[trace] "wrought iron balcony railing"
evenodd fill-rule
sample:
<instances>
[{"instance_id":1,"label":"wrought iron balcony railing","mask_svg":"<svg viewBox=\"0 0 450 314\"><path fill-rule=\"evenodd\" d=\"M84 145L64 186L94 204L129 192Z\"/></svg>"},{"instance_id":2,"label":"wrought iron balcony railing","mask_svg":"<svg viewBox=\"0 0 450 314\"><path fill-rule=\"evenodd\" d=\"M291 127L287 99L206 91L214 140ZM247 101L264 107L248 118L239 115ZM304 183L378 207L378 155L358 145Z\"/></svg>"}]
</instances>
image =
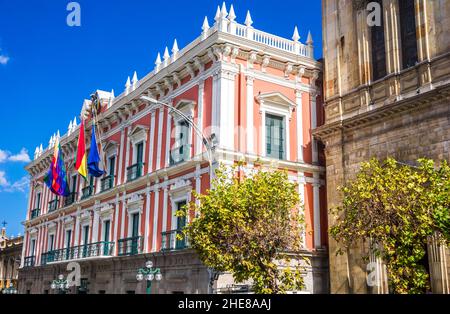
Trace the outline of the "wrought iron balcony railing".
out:
<instances>
[{"instance_id":1,"label":"wrought iron balcony railing","mask_svg":"<svg viewBox=\"0 0 450 314\"><path fill-rule=\"evenodd\" d=\"M139 236L135 237L126 238L118 240L118 255L120 256L135 255L142 253L143 241L143 237Z\"/></svg>"},{"instance_id":2,"label":"wrought iron balcony railing","mask_svg":"<svg viewBox=\"0 0 450 314\"><path fill-rule=\"evenodd\" d=\"M70 195L66 197L64 201L64 205L67 206L69 206L75 203L76 201L76 199L77 193L73 192L74 193L68 194Z\"/></svg>"},{"instance_id":3,"label":"wrought iron balcony railing","mask_svg":"<svg viewBox=\"0 0 450 314\"><path fill-rule=\"evenodd\" d=\"M127 180L128 182L133 181L141 177L143 173L143 169L144 163L137 163L127 168Z\"/></svg>"},{"instance_id":4,"label":"wrought iron balcony railing","mask_svg":"<svg viewBox=\"0 0 450 314\"><path fill-rule=\"evenodd\" d=\"M58 207L58 203L59 201L57 197L55 200L49 202L48 205L48 212L52 212L56 210Z\"/></svg>"},{"instance_id":5,"label":"wrought iron balcony railing","mask_svg":"<svg viewBox=\"0 0 450 314\"><path fill-rule=\"evenodd\" d=\"M94 194L95 187L96 186L90 185L82 189L82 195L81 199L84 200L90 197Z\"/></svg>"},{"instance_id":6,"label":"wrought iron balcony railing","mask_svg":"<svg viewBox=\"0 0 450 314\"><path fill-rule=\"evenodd\" d=\"M182 145L170 151L170 165L173 165L189 160L190 157L191 145Z\"/></svg>"},{"instance_id":7,"label":"wrought iron balcony railing","mask_svg":"<svg viewBox=\"0 0 450 314\"><path fill-rule=\"evenodd\" d=\"M41 210L38 208L31 211L31 219L34 219L40 216Z\"/></svg>"},{"instance_id":8,"label":"wrought iron balcony railing","mask_svg":"<svg viewBox=\"0 0 450 314\"><path fill-rule=\"evenodd\" d=\"M25 257L24 260L24 267L33 267L35 264L36 257L34 256L28 256L30 257Z\"/></svg>"},{"instance_id":9,"label":"wrought iron balcony railing","mask_svg":"<svg viewBox=\"0 0 450 314\"><path fill-rule=\"evenodd\" d=\"M114 176L112 175L110 175L102 179L101 180L101 192L103 192L109 190L113 187L114 183Z\"/></svg>"},{"instance_id":10,"label":"wrought iron balcony railing","mask_svg":"<svg viewBox=\"0 0 450 314\"><path fill-rule=\"evenodd\" d=\"M89 244L62 249L50 251L42 254L41 260L41 264L44 265L54 262L57 262L82 259L96 257L103 257L112 256L114 251L114 242L98 242Z\"/></svg>"},{"instance_id":11,"label":"wrought iron balcony railing","mask_svg":"<svg viewBox=\"0 0 450 314\"><path fill-rule=\"evenodd\" d=\"M180 250L188 248L188 242L186 237L182 232L181 230L177 229L178 230L173 230L160 233L162 234L161 245L161 251L169 251Z\"/></svg>"}]
</instances>

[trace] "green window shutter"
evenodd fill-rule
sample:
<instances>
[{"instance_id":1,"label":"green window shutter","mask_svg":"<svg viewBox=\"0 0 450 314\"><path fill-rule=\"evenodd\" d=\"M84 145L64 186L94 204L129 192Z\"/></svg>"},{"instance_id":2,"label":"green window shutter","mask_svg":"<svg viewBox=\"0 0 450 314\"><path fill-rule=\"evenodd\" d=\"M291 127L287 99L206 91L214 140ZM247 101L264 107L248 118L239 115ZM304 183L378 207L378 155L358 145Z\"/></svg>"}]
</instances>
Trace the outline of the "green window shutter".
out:
<instances>
[{"instance_id":1,"label":"green window shutter","mask_svg":"<svg viewBox=\"0 0 450 314\"><path fill-rule=\"evenodd\" d=\"M280 159L284 159L284 153L285 139L284 141L285 134L284 121L282 117L274 116L276 115L266 114L266 152L268 157L276 158Z\"/></svg>"}]
</instances>

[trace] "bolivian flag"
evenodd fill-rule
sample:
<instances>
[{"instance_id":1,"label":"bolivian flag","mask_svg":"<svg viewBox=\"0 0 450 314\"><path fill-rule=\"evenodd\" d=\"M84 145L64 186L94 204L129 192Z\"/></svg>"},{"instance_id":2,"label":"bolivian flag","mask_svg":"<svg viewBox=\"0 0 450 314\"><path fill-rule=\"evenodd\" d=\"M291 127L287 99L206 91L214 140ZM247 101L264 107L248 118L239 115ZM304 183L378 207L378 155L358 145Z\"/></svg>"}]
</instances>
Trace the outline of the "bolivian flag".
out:
<instances>
[{"instance_id":1,"label":"bolivian flag","mask_svg":"<svg viewBox=\"0 0 450 314\"><path fill-rule=\"evenodd\" d=\"M75 167L80 175L86 179L87 179L87 160L85 142L84 120L82 119L80 127L79 135L78 140L77 152L75 164Z\"/></svg>"}]
</instances>

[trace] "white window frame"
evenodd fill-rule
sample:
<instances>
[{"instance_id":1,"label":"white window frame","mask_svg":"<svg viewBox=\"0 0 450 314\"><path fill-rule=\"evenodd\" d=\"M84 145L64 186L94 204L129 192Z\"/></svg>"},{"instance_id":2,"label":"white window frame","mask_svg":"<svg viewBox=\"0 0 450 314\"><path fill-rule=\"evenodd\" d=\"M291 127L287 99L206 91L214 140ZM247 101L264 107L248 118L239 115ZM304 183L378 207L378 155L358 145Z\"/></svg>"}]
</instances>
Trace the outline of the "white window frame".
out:
<instances>
[{"instance_id":1,"label":"white window frame","mask_svg":"<svg viewBox=\"0 0 450 314\"><path fill-rule=\"evenodd\" d=\"M297 106L294 102L282 94L278 92L272 92L259 95L257 99L260 105L261 123L261 134L262 156L269 158L274 158L267 156L266 137L266 115L269 114L281 117L283 117L283 120L285 128L285 155L283 160L289 161L291 160L290 147L290 131L289 126L293 111Z\"/></svg>"}]
</instances>

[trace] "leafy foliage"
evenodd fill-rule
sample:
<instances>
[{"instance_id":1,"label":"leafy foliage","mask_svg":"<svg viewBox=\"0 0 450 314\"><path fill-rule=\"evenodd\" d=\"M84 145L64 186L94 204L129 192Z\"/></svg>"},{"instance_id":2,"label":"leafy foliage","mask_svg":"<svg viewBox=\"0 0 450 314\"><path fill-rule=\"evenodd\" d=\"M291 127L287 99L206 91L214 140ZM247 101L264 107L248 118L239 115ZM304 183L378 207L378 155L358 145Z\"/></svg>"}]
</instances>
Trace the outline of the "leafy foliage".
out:
<instances>
[{"instance_id":1,"label":"leafy foliage","mask_svg":"<svg viewBox=\"0 0 450 314\"><path fill-rule=\"evenodd\" d=\"M236 282L243 282L252 278L255 293L283 293L290 290L300 290L305 286L301 273L302 267L298 262L298 253L301 248L304 221L300 212L297 185L289 181L287 173L279 171L257 171L251 175L247 176L240 170L239 166L230 167L222 166L216 170L216 177L213 181L213 189L203 196L196 193L195 197L200 201L200 206L193 202L188 205L190 210L201 214L185 228L185 233L189 238L192 246L198 253L200 258L204 264L218 271L232 273ZM176 215L183 215L185 211L181 211ZM278 267L281 262L286 267Z\"/></svg>"},{"instance_id":2,"label":"leafy foliage","mask_svg":"<svg viewBox=\"0 0 450 314\"><path fill-rule=\"evenodd\" d=\"M345 247L349 247L357 241L369 239L375 244L371 249L386 262L390 283L395 293L424 293L429 287L429 276L425 267L426 246L430 237L437 232L448 240L450 219L449 215L450 201L450 168L444 161L437 170L432 160L420 159L418 168L406 165L402 165L389 157L384 163L374 159L361 165L361 169L355 180L350 182L342 188L344 197L342 206L335 209L336 223L330 230L331 235Z\"/></svg>"}]
</instances>

